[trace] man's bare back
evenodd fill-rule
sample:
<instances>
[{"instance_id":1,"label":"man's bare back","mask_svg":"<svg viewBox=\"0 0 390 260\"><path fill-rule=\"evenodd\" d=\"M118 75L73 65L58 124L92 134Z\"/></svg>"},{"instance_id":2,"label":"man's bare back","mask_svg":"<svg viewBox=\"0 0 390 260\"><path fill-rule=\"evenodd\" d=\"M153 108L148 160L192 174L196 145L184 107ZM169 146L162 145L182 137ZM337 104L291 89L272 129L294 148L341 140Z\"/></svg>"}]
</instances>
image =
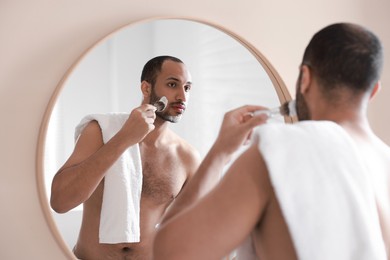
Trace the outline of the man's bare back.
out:
<instances>
[{"instance_id":1,"label":"man's bare back","mask_svg":"<svg viewBox=\"0 0 390 260\"><path fill-rule=\"evenodd\" d=\"M113 259L152 259L152 243L154 238L156 225L158 225L166 209L179 193L191 172L195 172L198 158L194 157L194 150L186 143L176 135L169 131L163 143L157 146L153 145L149 145L145 142L141 142L140 147L143 170L143 182L141 200L140 219L141 241L137 243L103 244L99 243L99 231L100 216L103 192L104 179L99 185L91 197L84 204L82 225L80 231L78 240L74 250L75 255L80 259L106 260Z\"/></svg>"},{"instance_id":2,"label":"man's bare back","mask_svg":"<svg viewBox=\"0 0 390 260\"><path fill-rule=\"evenodd\" d=\"M287 225L283 217L281 209L274 192L272 192L271 198L268 204L266 212L261 222L256 225L251 235L253 245L254 245L256 257L259 259L275 260L282 259L297 259L294 247ZM246 258L238 258L242 260Z\"/></svg>"},{"instance_id":3,"label":"man's bare back","mask_svg":"<svg viewBox=\"0 0 390 260\"><path fill-rule=\"evenodd\" d=\"M376 201L381 227L383 239L384 239L388 257L390 257L390 147L387 145L371 132L370 135L364 139L358 139L359 150L370 174L371 181L374 188Z\"/></svg>"}]
</instances>

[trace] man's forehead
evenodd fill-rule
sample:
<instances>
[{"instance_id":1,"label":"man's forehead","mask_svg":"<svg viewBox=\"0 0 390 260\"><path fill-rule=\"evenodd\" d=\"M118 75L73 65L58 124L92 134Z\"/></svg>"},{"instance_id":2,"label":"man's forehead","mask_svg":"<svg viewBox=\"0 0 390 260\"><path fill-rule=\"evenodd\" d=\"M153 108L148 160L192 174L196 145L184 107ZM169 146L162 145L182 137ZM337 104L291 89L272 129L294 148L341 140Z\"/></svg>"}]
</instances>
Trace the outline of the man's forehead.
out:
<instances>
[{"instance_id":1,"label":"man's forehead","mask_svg":"<svg viewBox=\"0 0 390 260\"><path fill-rule=\"evenodd\" d=\"M191 83L191 76L185 64L182 63L169 60L166 60L162 65L161 69L160 76L162 76L164 80L173 80Z\"/></svg>"}]
</instances>

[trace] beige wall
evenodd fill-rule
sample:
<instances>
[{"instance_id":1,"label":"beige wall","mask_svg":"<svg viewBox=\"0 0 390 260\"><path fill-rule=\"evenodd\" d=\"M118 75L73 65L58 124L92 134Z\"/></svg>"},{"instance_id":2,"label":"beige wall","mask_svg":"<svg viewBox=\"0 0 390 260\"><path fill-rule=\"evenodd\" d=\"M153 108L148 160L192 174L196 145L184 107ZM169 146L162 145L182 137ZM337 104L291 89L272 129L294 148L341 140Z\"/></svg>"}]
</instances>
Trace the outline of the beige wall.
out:
<instances>
[{"instance_id":1,"label":"beige wall","mask_svg":"<svg viewBox=\"0 0 390 260\"><path fill-rule=\"evenodd\" d=\"M348 0L289 1L275 0L270 1L252 0L204 0L190 1L182 0L150 1L120 0L103 1L87 0L80 1L70 0L57 0L13 1L5 0L0 2L0 89L1 141L0 222L0 259L66 259L65 253L61 251L46 223L38 197L36 163L37 145L41 122L51 96L66 71L87 48L110 32L129 23L145 19L162 16L183 16L206 20L231 30L252 44L270 60L292 92L297 73L297 68L305 46L314 32L329 23L341 21L357 22L370 28L380 36L387 51L382 94L374 100L370 113L370 119L376 132L390 144L390 129L385 112L390 110L390 104L384 100L390 96L389 84L390 80L390 31L386 29L390 21L385 11L390 9L390 1Z\"/></svg>"}]
</instances>

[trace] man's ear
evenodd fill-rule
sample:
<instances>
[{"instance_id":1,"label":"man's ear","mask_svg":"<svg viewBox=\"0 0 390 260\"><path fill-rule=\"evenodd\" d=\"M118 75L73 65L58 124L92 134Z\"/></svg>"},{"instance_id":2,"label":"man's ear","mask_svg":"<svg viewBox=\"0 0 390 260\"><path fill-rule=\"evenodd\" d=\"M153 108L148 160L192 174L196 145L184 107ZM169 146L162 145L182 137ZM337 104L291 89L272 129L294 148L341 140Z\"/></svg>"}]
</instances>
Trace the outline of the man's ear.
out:
<instances>
[{"instance_id":1,"label":"man's ear","mask_svg":"<svg viewBox=\"0 0 390 260\"><path fill-rule=\"evenodd\" d=\"M381 83L379 80L374 86L374 87L371 92L370 95L370 100L373 99L374 96L380 91L381 87Z\"/></svg>"},{"instance_id":2,"label":"man's ear","mask_svg":"<svg viewBox=\"0 0 390 260\"><path fill-rule=\"evenodd\" d=\"M309 89L311 84L310 85L312 78L311 72L308 66L306 65L302 65L301 68L301 78L299 83L300 85L300 90L301 94L302 94L306 93Z\"/></svg>"},{"instance_id":3,"label":"man's ear","mask_svg":"<svg viewBox=\"0 0 390 260\"><path fill-rule=\"evenodd\" d=\"M141 90L144 98L147 97L149 97L151 93L152 89L152 87L150 83L144 80L143 82L142 80L141 86Z\"/></svg>"}]
</instances>

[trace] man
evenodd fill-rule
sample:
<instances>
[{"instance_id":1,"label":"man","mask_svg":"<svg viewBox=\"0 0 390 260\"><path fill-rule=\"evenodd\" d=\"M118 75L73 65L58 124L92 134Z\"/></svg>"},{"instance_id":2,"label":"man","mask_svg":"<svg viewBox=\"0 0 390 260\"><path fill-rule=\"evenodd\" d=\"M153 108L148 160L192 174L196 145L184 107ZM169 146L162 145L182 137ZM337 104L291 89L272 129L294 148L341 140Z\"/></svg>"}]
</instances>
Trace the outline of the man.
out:
<instances>
[{"instance_id":1,"label":"man","mask_svg":"<svg viewBox=\"0 0 390 260\"><path fill-rule=\"evenodd\" d=\"M142 104L126 116L123 126L107 141L103 140L104 133L103 128L96 120L91 120L85 124L78 139L73 152L70 157L54 177L52 185L51 206L56 212L63 213L83 203L83 218L78 240L74 248L75 255L81 259L151 259L152 249L151 245L155 233L155 229L166 209L178 194L186 182L197 169L199 162L199 155L192 146L169 129L169 122L178 122L185 111L191 88L191 79L186 67L181 60L170 56L160 56L152 59L145 64L141 77L141 89L143 96ZM142 164L142 190L140 202L140 241L136 243L123 242L117 243L99 243L99 229L104 191L106 178L107 172L129 147L133 147L138 143ZM168 99L167 107L161 112L156 112L156 108L152 105L163 96ZM110 115L105 117L111 120L115 115ZM112 212L114 218L116 213Z\"/></svg>"},{"instance_id":2,"label":"man","mask_svg":"<svg viewBox=\"0 0 390 260\"><path fill-rule=\"evenodd\" d=\"M382 47L376 36L361 26L345 23L328 26L314 35L305 51L297 84L296 96L298 120L307 120L291 125L266 124L257 129L253 145L236 160L217 187L196 203L177 214L166 215L155 238L154 259L220 259L242 245L237 252L237 259L390 259L390 148L377 137L370 128L366 114L369 99L379 90L379 79L383 61ZM215 174L221 171L222 165L209 164L215 156L228 157L232 151L231 147L232 137L243 140L242 136L230 135L230 139L222 138L237 130L240 124L222 126L220 134L213 147L219 147L206 157L196 174Z\"/></svg>"}]
</instances>

